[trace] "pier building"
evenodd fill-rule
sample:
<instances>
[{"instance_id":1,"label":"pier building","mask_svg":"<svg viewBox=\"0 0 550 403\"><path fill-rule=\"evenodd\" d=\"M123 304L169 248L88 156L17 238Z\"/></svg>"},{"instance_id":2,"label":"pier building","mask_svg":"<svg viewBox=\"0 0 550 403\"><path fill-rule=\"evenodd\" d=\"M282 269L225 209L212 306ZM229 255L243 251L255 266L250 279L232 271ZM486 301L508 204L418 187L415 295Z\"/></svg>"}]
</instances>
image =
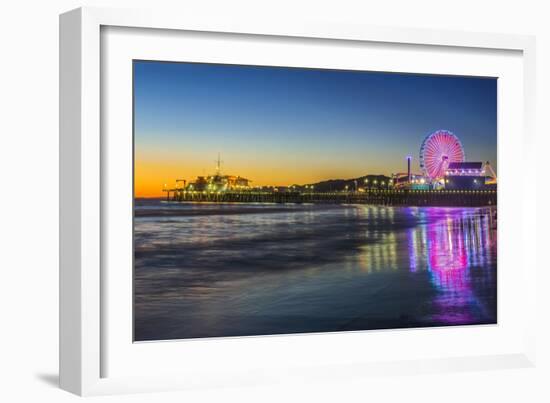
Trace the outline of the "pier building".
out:
<instances>
[{"instance_id":1,"label":"pier building","mask_svg":"<svg viewBox=\"0 0 550 403\"><path fill-rule=\"evenodd\" d=\"M444 180L445 184L445 189L453 190L456 189L471 189L469 190L483 189L496 185L496 176L489 163L475 162L451 162L448 166L445 172L445 176Z\"/></svg>"}]
</instances>

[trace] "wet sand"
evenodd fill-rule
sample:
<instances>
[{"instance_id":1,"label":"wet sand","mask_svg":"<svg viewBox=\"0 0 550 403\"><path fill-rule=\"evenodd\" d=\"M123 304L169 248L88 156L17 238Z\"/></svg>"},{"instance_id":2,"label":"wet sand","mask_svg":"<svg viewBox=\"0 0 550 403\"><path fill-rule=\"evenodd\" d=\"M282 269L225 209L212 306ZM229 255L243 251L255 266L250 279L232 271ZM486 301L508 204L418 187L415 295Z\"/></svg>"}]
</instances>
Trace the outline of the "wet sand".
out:
<instances>
[{"instance_id":1,"label":"wet sand","mask_svg":"<svg viewBox=\"0 0 550 403\"><path fill-rule=\"evenodd\" d=\"M393 328L496 323L496 234L489 208L405 208L372 206L268 205L186 205L148 201L136 204L135 227L135 340L152 340Z\"/></svg>"}]
</instances>

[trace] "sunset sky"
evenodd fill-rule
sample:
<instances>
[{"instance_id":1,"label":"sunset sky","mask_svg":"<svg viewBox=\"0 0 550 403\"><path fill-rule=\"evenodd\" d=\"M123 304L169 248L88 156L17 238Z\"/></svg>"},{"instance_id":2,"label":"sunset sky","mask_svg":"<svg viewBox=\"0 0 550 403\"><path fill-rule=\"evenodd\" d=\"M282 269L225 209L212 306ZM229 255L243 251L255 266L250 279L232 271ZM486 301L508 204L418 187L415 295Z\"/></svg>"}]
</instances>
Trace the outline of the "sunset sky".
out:
<instances>
[{"instance_id":1,"label":"sunset sky","mask_svg":"<svg viewBox=\"0 0 550 403\"><path fill-rule=\"evenodd\" d=\"M463 143L467 161L490 161L495 170L497 133L496 79L288 68L134 61L134 76L135 196L140 197L161 196L164 183L173 188L176 179L194 180L196 176L214 174L217 155L221 154L223 174L239 175L251 179L254 186L314 183L326 179L349 178L370 174L388 174L406 171L406 155L412 155L414 171L418 171L418 157L420 145L425 136L438 129L452 130Z\"/></svg>"}]
</instances>

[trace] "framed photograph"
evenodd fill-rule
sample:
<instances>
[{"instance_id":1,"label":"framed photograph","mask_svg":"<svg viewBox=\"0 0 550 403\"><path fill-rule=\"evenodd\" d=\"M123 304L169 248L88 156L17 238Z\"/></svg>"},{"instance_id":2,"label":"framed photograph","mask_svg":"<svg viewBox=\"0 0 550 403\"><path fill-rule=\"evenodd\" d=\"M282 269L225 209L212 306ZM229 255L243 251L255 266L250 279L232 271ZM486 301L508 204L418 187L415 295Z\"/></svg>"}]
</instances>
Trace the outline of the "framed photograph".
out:
<instances>
[{"instance_id":1,"label":"framed photograph","mask_svg":"<svg viewBox=\"0 0 550 403\"><path fill-rule=\"evenodd\" d=\"M534 365L535 241L535 212L526 196L536 177L523 175L517 164L528 161L533 151L534 38L526 36L352 26L313 22L297 25L266 21L213 21L141 11L86 8L64 13L60 19L60 244L60 383L64 389L83 395L279 382L294 379L337 379L342 377L529 366Z\"/></svg>"}]
</instances>

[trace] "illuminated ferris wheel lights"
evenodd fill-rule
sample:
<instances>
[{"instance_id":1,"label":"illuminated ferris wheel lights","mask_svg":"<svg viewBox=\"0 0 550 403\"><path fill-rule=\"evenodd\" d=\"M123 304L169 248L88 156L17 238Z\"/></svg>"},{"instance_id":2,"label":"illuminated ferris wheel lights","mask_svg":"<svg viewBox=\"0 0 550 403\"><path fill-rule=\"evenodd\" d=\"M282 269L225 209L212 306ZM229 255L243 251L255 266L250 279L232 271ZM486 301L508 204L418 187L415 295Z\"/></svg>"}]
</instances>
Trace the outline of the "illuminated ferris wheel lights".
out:
<instances>
[{"instance_id":1,"label":"illuminated ferris wheel lights","mask_svg":"<svg viewBox=\"0 0 550 403\"><path fill-rule=\"evenodd\" d=\"M420 166L423 172L424 176L431 180L435 180L443 177L447 170L448 165L453 162L463 162L465 158L463 147L458 137L448 130L437 130L426 137L422 143L420 150Z\"/></svg>"}]
</instances>

